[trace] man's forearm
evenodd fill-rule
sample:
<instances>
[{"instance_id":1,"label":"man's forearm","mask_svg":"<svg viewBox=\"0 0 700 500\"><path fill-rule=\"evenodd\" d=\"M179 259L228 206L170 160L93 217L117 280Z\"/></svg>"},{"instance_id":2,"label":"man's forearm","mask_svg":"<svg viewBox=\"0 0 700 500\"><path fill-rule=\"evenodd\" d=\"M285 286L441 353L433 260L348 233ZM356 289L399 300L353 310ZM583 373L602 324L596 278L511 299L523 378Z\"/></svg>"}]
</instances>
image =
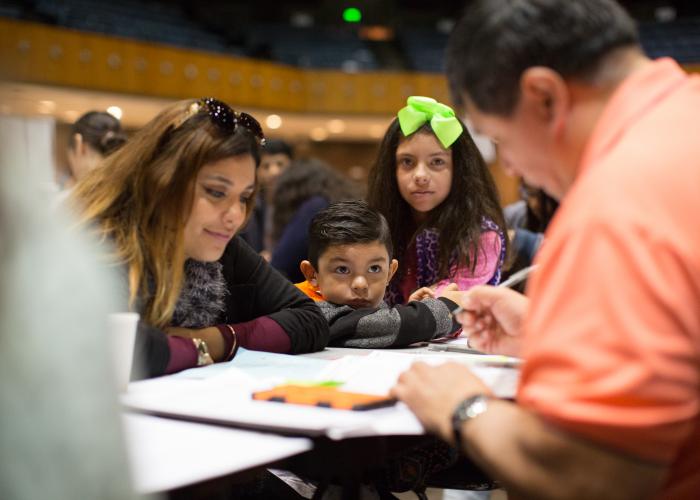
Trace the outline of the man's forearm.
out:
<instances>
[{"instance_id":1,"label":"man's forearm","mask_svg":"<svg viewBox=\"0 0 700 500\"><path fill-rule=\"evenodd\" d=\"M536 415L510 402L492 399L486 412L475 419L462 423L463 448L468 452L472 459L503 484L511 496L519 498L548 499L586 499L595 498L618 499L641 499L653 496L663 482L665 467L640 461L608 450L562 432L549 425Z\"/></svg>"}]
</instances>

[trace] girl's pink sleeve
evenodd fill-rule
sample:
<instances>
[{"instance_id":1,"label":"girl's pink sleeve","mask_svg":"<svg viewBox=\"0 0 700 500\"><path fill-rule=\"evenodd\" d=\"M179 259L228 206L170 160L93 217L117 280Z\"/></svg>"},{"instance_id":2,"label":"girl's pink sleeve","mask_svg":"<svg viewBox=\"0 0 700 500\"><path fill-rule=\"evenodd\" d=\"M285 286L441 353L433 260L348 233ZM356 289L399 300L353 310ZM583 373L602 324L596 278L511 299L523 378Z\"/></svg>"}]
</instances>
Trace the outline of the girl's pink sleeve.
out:
<instances>
[{"instance_id":1,"label":"girl's pink sleeve","mask_svg":"<svg viewBox=\"0 0 700 500\"><path fill-rule=\"evenodd\" d=\"M456 283L459 290L467 290L474 286L487 283L494 275L500 266L501 242L499 235L496 231L487 231L481 234L480 245L480 249L477 260L477 265L473 273L469 267L452 267L450 274L450 278L438 282L435 294L439 295L444 288L451 283Z\"/></svg>"}]
</instances>

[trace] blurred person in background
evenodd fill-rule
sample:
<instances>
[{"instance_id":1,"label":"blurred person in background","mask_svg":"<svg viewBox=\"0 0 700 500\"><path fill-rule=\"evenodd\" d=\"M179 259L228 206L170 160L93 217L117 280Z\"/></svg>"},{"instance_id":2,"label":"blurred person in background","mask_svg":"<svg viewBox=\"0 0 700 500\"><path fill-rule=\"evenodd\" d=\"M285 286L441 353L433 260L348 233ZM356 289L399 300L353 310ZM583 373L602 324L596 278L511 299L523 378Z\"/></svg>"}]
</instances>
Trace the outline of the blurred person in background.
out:
<instances>
[{"instance_id":1,"label":"blurred person in background","mask_svg":"<svg viewBox=\"0 0 700 500\"><path fill-rule=\"evenodd\" d=\"M67 232L68 224L50 209L50 201L42 194L39 181L12 151L15 144L7 144L0 130L0 306L0 498L7 500L51 499L56 500L92 499L118 500L134 498L123 440L116 387L112 371L107 330L107 314L123 310L113 295L116 283L97 262L96 252L82 235Z\"/></svg>"},{"instance_id":2,"label":"blurred person in background","mask_svg":"<svg viewBox=\"0 0 700 500\"><path fill-rule=\"evenodd\" d=\"M127 136L123 131L119 120L108 112L91 111L81 116L72 126L67 147L67 158L71 176L64 184L64 188L70 188L88 172L93 169L107 156L126 142Z\"/></svg>"},{"instance_id":3,"label":"blurred person in background","mask_svg":"<svg viewBox=\"0 0 700 500\"><path fill-rule=\"evenodd\" d=\"M504 271L502 279L507 279L514 273L532 264L536 255L544 241L544 234L559 205L558 201L549 195L543 190L528 185L525 181L521 179L519 188L520 200L505 207L504 214L512 249L507 267ZM527 279L513 288L519 291L525 291Z\"/></svg>"},{"instance_id":4,"label":"blurred person in background","mask_svg":"<svg viewBox=\"0 0 700 500\"><path fill-rule=\"evenodd\" d=\"M359 185L323 161L316 159L296 160L278 179L275 193L272 237L274 242L271 265L283 274L293 283L301 282L305 279L299 268L300 262L308 258L308 231L313 217L320 211L334 202L361 198L363 193Z\"/></svg>"},{"instance_id":5,"label":"blurred person in background","mask_svg":"<svg viewBox=\"0 0 700 500\"><path fill-rule=\"evenodd\" d=\"M278 178L290 165L294 156L293 148L283 140L272 139L267 141L261 151L260 164L257 170L257 181L258 193L256 197L254 209L246 226L241 232L241 237L255 250L260 253L268 262L271 258L272 236L273 201L275 185Z\"/></svg>"}]
</instances>

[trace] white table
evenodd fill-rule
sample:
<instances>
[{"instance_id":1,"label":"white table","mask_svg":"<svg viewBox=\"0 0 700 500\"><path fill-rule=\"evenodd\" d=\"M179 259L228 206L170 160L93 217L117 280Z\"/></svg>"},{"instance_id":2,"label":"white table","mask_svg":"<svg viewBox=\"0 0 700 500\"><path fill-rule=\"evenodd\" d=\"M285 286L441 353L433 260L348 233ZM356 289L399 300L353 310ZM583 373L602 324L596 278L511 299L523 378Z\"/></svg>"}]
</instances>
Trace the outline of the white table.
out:
<instances>
[{"instance_id":1,"label":"white table","mask_svg":"<svg viewBox=\"0 0 700 500\"><path fill-rule=\"evenodd\" d=\"M128 453L135 490L141 494L165 491L264 465L310 450L313 446L310 438L284 437L255 432L136 414L124 414L124 422Z\"/></svg>"},{"instance_id":2,"label":"white table","mask_svg":"<svg viewBox=\"0 0 700 500\"><path fill-rule=\"evenodd\" d=\"M341 369L358 370L357 364L366 366L370 384L385 383L397 375L386 369L386 357L410 354L400 361L422 358L431 353L424 348L380 351L373 356L373 350L330 348L318 353L296 356L249 352L240 354L234 361L186 371L175 375L133 383L121 400L125 405L142 411L225 425L219 426L140 415L126 415L126 424L132 468L137 491L141 493L164 491L264 465L305 452L313 447L311 439L274 435L232 428L227 426L254 427L319 437L323 436L340 441L352 437L420 436L424 431L413 414L402 406L364 412L355 412L251 401L249 388L259 378L279 377L278 384L287 379L308 380L330 366L331 362L350 355ZM469 359L466 355L440 353L434 358ZM350 374L353 384L360 377ZM371 359L378 354L383 355L381 360Z\"/></svg>"}]
</instances>

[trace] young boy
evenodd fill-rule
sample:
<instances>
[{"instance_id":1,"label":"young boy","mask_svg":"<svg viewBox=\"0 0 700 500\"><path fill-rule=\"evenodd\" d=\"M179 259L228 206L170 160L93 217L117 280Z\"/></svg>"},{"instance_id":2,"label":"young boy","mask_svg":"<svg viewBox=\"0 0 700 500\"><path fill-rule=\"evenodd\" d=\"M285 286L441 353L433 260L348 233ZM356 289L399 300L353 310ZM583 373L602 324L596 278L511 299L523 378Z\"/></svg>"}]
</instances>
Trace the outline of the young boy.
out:
<instances>
[{"instance_id":1,"label":"young boy","mask_svg":"<svg viewBox=\"0 0 700 500\"><path fill-rule=\"evenodd\" d=\"M300 268L307 281L295 285L317 302L330 326L330 346L372 348L401 347L417 342L456 334L461 326L451 317L451 313L458 305L446 297L460 292L447 290L440 298L434 298L430 289L421 289L412 294L407 304L389 308L383 301L385 289L399 266L397 260L392 258L391 234L386 219L363 201L346 201L332 204L314 217L309 230L309 260L301 261Z\"/></svg>"}]
</instances>

